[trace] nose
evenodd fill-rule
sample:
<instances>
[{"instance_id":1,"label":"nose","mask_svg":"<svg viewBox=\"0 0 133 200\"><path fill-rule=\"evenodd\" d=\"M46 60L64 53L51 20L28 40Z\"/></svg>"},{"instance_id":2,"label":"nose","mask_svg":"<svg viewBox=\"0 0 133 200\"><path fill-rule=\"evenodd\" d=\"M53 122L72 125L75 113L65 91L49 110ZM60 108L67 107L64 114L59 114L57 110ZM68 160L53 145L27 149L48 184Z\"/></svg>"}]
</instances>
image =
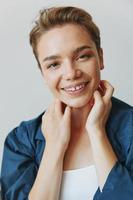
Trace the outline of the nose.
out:
<instances>
[{"instance_id":1,"label":"nose","mask_svg":"<svg viewBox=\"0 0 133 200\"><path fill-rule=\"evenodd\" d=\"M74 65L73 63L67 62L68 63L64 64L63 73L63 78L66 80L74 80L80 77L82 74L81 70L79 69L75 66Z\"/></svg>"}]
</instances>

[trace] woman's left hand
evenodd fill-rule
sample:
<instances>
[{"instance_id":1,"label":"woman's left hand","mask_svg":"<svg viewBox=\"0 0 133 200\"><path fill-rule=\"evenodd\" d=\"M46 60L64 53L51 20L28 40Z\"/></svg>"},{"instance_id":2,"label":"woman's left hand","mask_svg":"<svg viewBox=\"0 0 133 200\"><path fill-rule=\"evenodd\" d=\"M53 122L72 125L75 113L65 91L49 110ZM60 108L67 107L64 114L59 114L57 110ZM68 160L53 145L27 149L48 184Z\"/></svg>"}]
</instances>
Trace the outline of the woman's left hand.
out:
<instances>
[{"instance_id":1,"label":"woman's left hand","mask_svg":"<svg viewBox=\"0 0 133 200\"><path fill-rule=\"evenodd\" d=\"M110 83L106 81L101 81L99 87L94 93L93 97L94 103L89 113L86 124L86 130L88 133L93 156L93 158L96 169L98 180L98 184L100 188L101 192L102 191L108 176L111 170L117 161L118 160L116 155L108 139L105 128L106 123L112 106L111 102L111 98L114 90Z\"/></svg>"},{"instance_id":2,"label":"woman's left hand","mask_svg":"<svg viewBox=\"0 0 133 200\"><path fill-rule=\"evenodd\" d=\"M93 103L92 108L89 114L87 119L86 126L88 133L93 132L97 130L105 130L106 121L107 121L112 105L111 103L111 99L114 89L110 83L108 81L102 80L100 83L99 88L94 92L93 99Z\"/></svg>"}]
</instances>

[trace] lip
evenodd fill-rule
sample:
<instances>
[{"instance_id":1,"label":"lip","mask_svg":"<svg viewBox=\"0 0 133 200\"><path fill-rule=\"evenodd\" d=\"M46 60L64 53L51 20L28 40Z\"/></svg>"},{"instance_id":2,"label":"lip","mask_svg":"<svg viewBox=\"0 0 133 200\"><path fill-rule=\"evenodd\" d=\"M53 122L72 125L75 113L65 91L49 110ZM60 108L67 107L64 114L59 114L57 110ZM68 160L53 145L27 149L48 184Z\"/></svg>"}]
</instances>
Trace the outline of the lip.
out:
<instances>
[{"instance_id":1,"label":"lip","mask_svg":"<svg viewBox=\"0 0 133 200\"><path fill-rule=\"evenodd\" d=\"M83 81L83 82L72 84L68 86L61 88L61 89L65 90L70 88L79 86L83 84L88 84L89 81Z\"/></svg>"},{"instance_id":2,"label":"lip","mask_svg":"<svg viewBox=\"0 0 133 200\"><path fill-rule=\"evenodd\" d=\"M87 82L83 82L76 84L70 85L64 88L62 88L68 95L73 96L77 96L82 94L85 90L89 82L88 80Z\"/></svg>"}]
</instances>

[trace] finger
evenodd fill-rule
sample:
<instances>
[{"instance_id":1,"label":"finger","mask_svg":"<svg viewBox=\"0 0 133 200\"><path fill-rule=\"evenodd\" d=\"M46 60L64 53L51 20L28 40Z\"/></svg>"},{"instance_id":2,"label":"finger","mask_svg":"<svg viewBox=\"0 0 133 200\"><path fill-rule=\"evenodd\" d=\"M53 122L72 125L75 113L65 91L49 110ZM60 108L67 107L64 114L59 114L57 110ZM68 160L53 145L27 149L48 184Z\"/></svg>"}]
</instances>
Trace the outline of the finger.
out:
<instances>
[{"instance_id":1,"label":"finger","mask_svg":"<svg viewBox=\"0 0 133 200\"><path fill-rule=\"evenodd\" d=\"M64 115L63 116L63 120L67 122L67 125L70 125L71 121L71 109L68 105L65 109Z\"/></svg>"},{"instance_id":2,"label":"finger","mask_svg":"<svg viewBox=\"0 0 133 200\"><path fill-rule=\"evenodd\" d=\"M105 92L105 88L102 80L101 79L97 90L100 92L101 96L104 96Z\"/></svg>"},{"instance_id":3,"label":"finger","mask_svg":"<svg viewBox=\"0 0 133 200\"><path fill-rule=\"evenodd\" d=\"M62 103L59 99L55 99L55 103L54 107L55 105L54 109L57 116L57 117L61 118L63 114L62 111Z\"/></svg>"},{"instance_id":4,"label":"finger","mask_svg":"<svg viewBox=\"0 0 133 200\"><path fill-rule=\"evenodd\" d=\"M103 97L104 101L109 101L111 98L113 94L114 90L113 86L107 81L103 81L104 87L106 88L105 95Z\"/></svg>"},{"instance_id":5,"label":"finger","mask_svg":"<svg viewBox=\"0 0 133 200\"><path fill-rule=\"evenodd\" d=\"M94 95L94 104L102 103L102 98L100 92L97 90L95 91L93 97Z\"/></svg>"},{"instance_id":6,"label":"finger","mask_svg":"<svg viewBox=\"0 0 133 200\"><path fill-rule=\"evenodd\" d=\"M55 105L54 99L50 104L46 110L45 115L46 116L51 116L54 112L54 103Z\"/></svg>"}]
</instances>

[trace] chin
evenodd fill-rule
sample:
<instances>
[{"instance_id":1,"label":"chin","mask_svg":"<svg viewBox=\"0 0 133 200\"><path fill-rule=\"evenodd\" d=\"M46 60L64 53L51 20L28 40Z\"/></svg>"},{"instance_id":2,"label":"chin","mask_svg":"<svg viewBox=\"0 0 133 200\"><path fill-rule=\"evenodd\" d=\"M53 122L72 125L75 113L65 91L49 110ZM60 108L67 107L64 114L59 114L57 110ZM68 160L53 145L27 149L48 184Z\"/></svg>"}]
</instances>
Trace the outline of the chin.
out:
<instances>
[{"instance_id":1,"label":"chin","mask_svg":"<svg viewBox=\"0 0 133 200\"><path fill-rule=\"evenodd\" d=\"M83 107L89 102L91 98L88 99L87 97L86 101L85 99L83 100L84 99L80 100L75 99L74 101L74 99L69 101L63 101L64 103L70 107L75 108L79 108Z\"/></svg>"}]
</instances>

